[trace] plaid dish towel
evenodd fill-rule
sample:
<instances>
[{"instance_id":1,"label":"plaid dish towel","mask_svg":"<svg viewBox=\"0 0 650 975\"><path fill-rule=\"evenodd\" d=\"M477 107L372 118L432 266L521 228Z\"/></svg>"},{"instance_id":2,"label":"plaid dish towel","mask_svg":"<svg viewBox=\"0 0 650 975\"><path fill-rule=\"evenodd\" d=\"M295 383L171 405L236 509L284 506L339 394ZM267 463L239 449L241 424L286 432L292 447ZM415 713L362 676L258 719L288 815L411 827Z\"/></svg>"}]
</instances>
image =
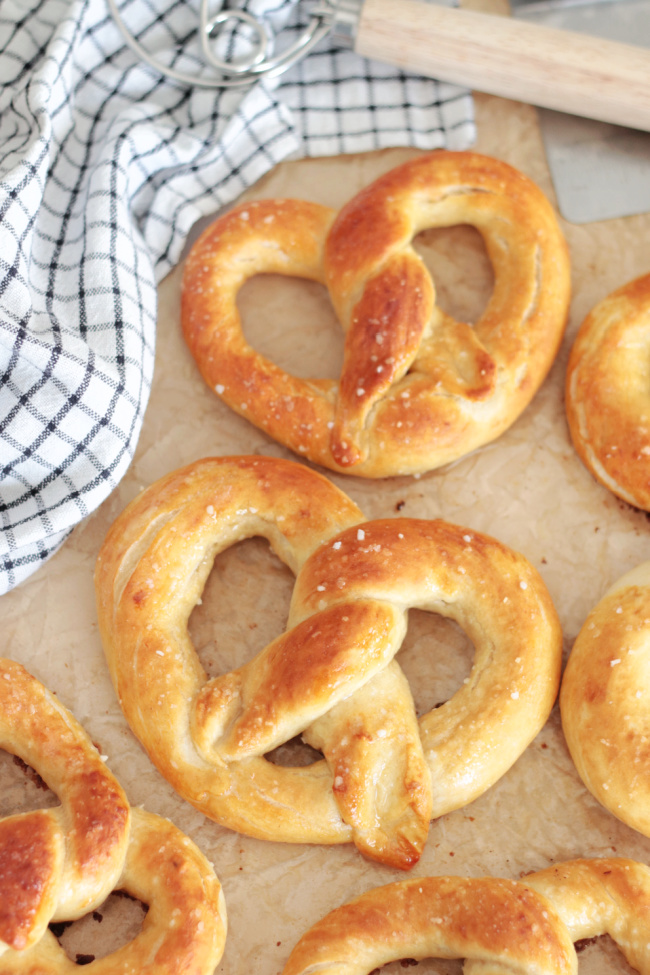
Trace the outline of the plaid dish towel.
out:
<instances>
[{"instance_id":1,"label":"plaid dish towel","mask_svg":"<svg viewBox=\"0 0 650 975\"><path fill-rule=\"evenodd\" d=\"M187 234L197 219L231 202L285 156L336 154L393 146L465 148L475 140L471 94L459 88L404 74L382 64L366 62L330 37L287 74L238 91L176 85L140 62L123 38L103 0L1 0L0 23L0 593L15 587L56 550L77 523L98 507L120 480L132 459L149 394L154 362L157 282L178 262ZM199 72L198 0L119 0L121 16L142 45L180 71ZM253 0L246 8L297 38L306 24L304 5L292 0Z\"/></svg>"}]
</instances>

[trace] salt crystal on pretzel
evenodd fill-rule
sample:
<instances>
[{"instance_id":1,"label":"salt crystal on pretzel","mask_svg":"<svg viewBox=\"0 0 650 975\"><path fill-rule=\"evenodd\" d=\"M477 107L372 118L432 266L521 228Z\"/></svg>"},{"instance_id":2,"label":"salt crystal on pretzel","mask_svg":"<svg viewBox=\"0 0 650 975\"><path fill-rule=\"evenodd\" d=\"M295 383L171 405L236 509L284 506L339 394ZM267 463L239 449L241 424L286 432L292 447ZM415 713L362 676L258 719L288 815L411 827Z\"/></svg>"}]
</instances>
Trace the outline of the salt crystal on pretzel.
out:
<instances>
[{"instance_id":1,"label":"salt crystal on pretzel","mask_svg":"<svg viewBox=\"0 0 650 975\"><path fill-rule=\"evenodd\" d=\"M624 285L598 303L584 320L571 351L566 380L566 411L573 443L582 461L597 480L620 498L641 509L650 510L650 362L647 355L648 337L650 330L650 273Z\"/></svg>"},{"instance_id":2,"label":"salt crystal on pretzel","mask_svg":"<svg viewBox=\"0 0 650 975\"><path fill-rule=\"evenodd\" d=\"M650 837L650 712L648 707L650 652L650 562L646 562L621 577L604 595L587 617L572 648L562 681L560 704L563 729L572 758L584 783L601 804L619 819L645 835Z\"/></svg>"},{"instance_id":3,"label":"salt crystal on pretzel","mask_svg":"<svg viewBox=\"0 0 650 975\"><path fill-rule=\"evenodd\" d=\"M375 478L428 471L454 460L499 436L523 412L543 381L560 346L567 315L570 285L568 252L551 205L536 185L506 163L473 153L439 151L413 159L381 177L347 203L340 212L298 200L259 200L237 207L207 229L193 247L184 270L181 323L188 344L207 383L233 409L298 454L335 471ZM235 299L247 279L259 273L294 275L326 284L346 337L341 380L297 379L255 351L245 340ZM424 228L471 224L481 233L496 279L487 307L474 326L454 320L436 305L434 283L411 241Z\"/></svg>"},{"instance_id":4,"label":"salt crystal on pretzel","mask_svg":"<svg viewBox=\"0 0 650 975\"><path fill-rule=\"evenodd\" d=\"M304 934L292 951L281 975L364 975L382 965L405 958L420 960L426 958L464 959L464 975L577 975L578 965L574 942L607 934L617 943L629 964L645 975L650 971L650 870L646 865L624 858L573 859L515 881L498 878L424 877L391 884L367 892L330 912Z\"/></svg>"},{"instance_id":5,"label":"salt crystal on pretzel","mask_svg":"<svg viewBox=\"0 0 650 975\"><path fill-rule=\"evenodd\" d=\"M500 878L442 877L415 878L371 890L331 912L305 933L292 952L281 975L365 975L382 965L405 958L420 960L427 958L465 959L465 975L575 975L577 968L575 952L568 932L548 899L522 883Z\"/></svg>"},{"instance_id":6,"label":"salt crystal on pretzel","mask_svg":"<svg viewBox=\"0 0 650 975\"><path fill-rule=\"evenodd\" d=\"M139 495L113 524L97 559L96 584L100 630L114 686L128 721L158 769L184 797L209 816L239 832L283 842L354 843L366 856L397 867L410 868L420 856L431 820L472 801L506 772L545 723L558 690L562 640L557 616L541 578L523 557L484 535L438 521L398 519L367 522L355 504L325 478L297 464L265 457L205 459L167 476ZM187 623L217 555L234 542L253 536L263 536L297 576L286 631L241 668L208 680L189 638ZM395 658L413 606L456 619L475 643L476 655L470 678L446 704L417 719L408 684ZM304 768L283 768L265 759L267 753L299 733L327 759Z\"/></svg>"},{"instance_id":7,"label":"salt crystal on pretzel","mask_svg":"<svg viewBox=\"0 0 650 975\"><path fill-rule=\"evenodd\" d=\"M194 844L169 821L139 809L131 809L123 791L83 729L58 700L19 664L0 658L0 745L33 767L60 799L62 805L0 819L0 975L40 975L45 972L73 975L78 970L48 928L49 922L75 920L99 906L114 889L124 889L150 907L140 932L131 942L94 963L93 970L103 975L115 975L128 971L148 972L152 975L211 975L223 952L226 929L225 905L221 888L210 864Z\"/></svg>"}]
</instances>

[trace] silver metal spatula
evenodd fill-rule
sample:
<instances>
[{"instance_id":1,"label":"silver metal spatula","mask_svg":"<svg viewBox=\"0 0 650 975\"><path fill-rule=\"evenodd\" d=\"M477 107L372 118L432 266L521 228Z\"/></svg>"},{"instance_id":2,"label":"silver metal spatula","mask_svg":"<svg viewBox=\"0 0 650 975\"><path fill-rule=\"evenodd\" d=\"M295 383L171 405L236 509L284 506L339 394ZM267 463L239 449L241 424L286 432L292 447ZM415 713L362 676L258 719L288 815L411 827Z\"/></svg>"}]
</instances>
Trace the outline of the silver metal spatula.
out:
<instances>
[{"instance_id":1,"label":"silver metal spatula","mask_svg":"<svg viewBox=\"0 0 650 975\"><path fill-rule=\"evenodd\" d=\"M566 219L578 224L650 212L650 133L542 109L539 114L542 135L560 210ZM650 48L650 0L512 0L513 15L534 24L586 33Z\"/></svg>"}]
</instances>

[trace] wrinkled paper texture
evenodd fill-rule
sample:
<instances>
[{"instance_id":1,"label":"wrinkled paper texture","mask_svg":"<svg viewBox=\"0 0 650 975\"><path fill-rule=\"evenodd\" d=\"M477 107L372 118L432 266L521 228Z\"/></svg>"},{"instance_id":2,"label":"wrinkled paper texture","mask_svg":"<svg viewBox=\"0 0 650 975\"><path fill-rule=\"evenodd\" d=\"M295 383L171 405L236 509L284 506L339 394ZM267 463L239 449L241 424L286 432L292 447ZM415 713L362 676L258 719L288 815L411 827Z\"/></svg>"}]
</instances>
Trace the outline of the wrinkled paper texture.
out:
<instances>
[{"instance_id":1,"label":"wrinkled paper texture","mask_svg":"<svg viewBox=\"0 0 650 975\"><path fill-rule=\"evenodd\" d=\"M234 414L205 386L181 336L179 322L180 267L161 284L154 386L135 460L118 489L39 572L0 601L4 655L22 662L72 710L108 759L133 804L169 817L189 834L214 864L226 894L230 930L220 974L277 975L302 932L333 907L369 888L401 879L403 874L363 860L352 845L324 848L275 844L242 837L206 819L176 795L150 763L128 727L113 692L98 635L92 578L95 558L110 523L139 490L171 470L204 456L249 453L291 458L289 452ZM650 215L578 227L564 225L572 256L574 292L566 339L548 379L524 415L501 438L447 468L421 476L372 481L329 475L372 518L402 516L445 519L492 535L526 555L545 580L560 616L567 653L589 610L617 577L650 556L648 517L619 501L593 480L572 450L564 417L563 383L570 344L586 312L611 290L646 271ZM424 855L411 874L497 875L514 878L571 857L621 855L650 862L650 842L612 817L585 790L568 755L556 706L545 728L508 773L480 800L433 823ZM218 560L190 627L201 658L210 675L242 664L284 629L292 585L291 574L259 539L229 549ZM248 282L241 295L245 331L251 343L286 369L304 376L338 376L344 340L323 288L311 283L267 277ZM473 650L457 625L414 610L399 659L411 682L420 713L451 696L469 671ZM390 150L361 156L284 163L247 194L247 198L289 195L338 207L370 180L416 153L412 150ZM440 304L458 317L474 321L489 296L493 276L478 234L466 227L423 233L416 244L434 273ZM478 150L503 158L533 178L554 199L533 108L478 95ZM112 896L100 913L68 928L63 937L70 953L106 953L136 931L142 916L140 905ZM0 763L1 815L55 799L33 785L30 776L7 757ZM611 942L602 939L581 953L581 971L597 975L631 972ZM460 962L421 961L421 973L459 973Z\"/></svg>"}]
</instances>

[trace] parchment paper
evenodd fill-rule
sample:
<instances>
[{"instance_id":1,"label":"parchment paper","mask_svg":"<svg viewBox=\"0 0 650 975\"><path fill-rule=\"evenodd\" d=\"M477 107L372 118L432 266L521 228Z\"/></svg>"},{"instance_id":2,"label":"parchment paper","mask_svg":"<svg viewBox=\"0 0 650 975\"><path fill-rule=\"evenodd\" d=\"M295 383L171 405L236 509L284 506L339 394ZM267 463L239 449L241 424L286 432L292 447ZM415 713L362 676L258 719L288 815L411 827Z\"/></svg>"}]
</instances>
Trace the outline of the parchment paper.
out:
<instances>
[{"instance_id":1,"label":"parchment paper","mask_svg":"<svg viewBox=\"0 0 650 975\"><path fill-rule=\"evenodd\" d=\"M4 654L23 663L69 707L99 745L133 803L173 819L214 862L225 891L230 923L226 952L218 971L228 975L279 973L299 935L328 910L368 888L403 878L403 874L364 861L352 845L327 848L277 845L240 836L209 821L178 797L152 766L123 719L111 685L97 631L92 575L97 552L110 523L139 490L167 472L202 456L248 453L290 457L290 453L232 413L205 387L178 330L180 268L161 284L156 378L137 454L126 478L101 509L77 529L62 550L33 577L0 601ZM585 471L571 447L564 418L563 385L568 351L579 324L590 307L616 287L649 269L650 215L579 227L564 225L572 256L574 293L567 337L551 374L528 410L501 439L446 469L415 478L396 478L379 482L329 475L369 516L440 517L492 535L525 554L545 579L561 618L567 653L588 611L616 578L650 556L648 517L614 498ZM650 862L650 841L618 822L586 793L567 753L556 707L546 727L507 775L477 802L432 824L428 845L413 874L499 875L513 877L574 856L624 855ZM291 573L255 539L230 550L219 559L191 625L197 648L210 674L239 665L283 630L292 586ZM261 277L247 285L241 297L247 335L258 348L298 375L337 376L343 339L323 290L315 284ZM412 683L420 712L449 697L470 669L472 649L457 626L414 611L400 660ZM291 195L338 206L373 178L416 153L407 149L360 156L284 163L259 184L247 197ZM478 236L468 228L424 233L417 243L434 272L442 305L457 315L475 318L490 293L491 271ZM478 149L517 165L553 197L533 108L477 95ZM99 914L74 925L63 936L69 952L101 955L123 941L141 922L141 907L114 896ZM0 763L1 814L43 804L43 791L9 758ZM602 939L581 954L581 973L630 972L612 944ZM419 964L422 973L459 973L461 963L432 961Z\"/></svg>"}]
</instances>

